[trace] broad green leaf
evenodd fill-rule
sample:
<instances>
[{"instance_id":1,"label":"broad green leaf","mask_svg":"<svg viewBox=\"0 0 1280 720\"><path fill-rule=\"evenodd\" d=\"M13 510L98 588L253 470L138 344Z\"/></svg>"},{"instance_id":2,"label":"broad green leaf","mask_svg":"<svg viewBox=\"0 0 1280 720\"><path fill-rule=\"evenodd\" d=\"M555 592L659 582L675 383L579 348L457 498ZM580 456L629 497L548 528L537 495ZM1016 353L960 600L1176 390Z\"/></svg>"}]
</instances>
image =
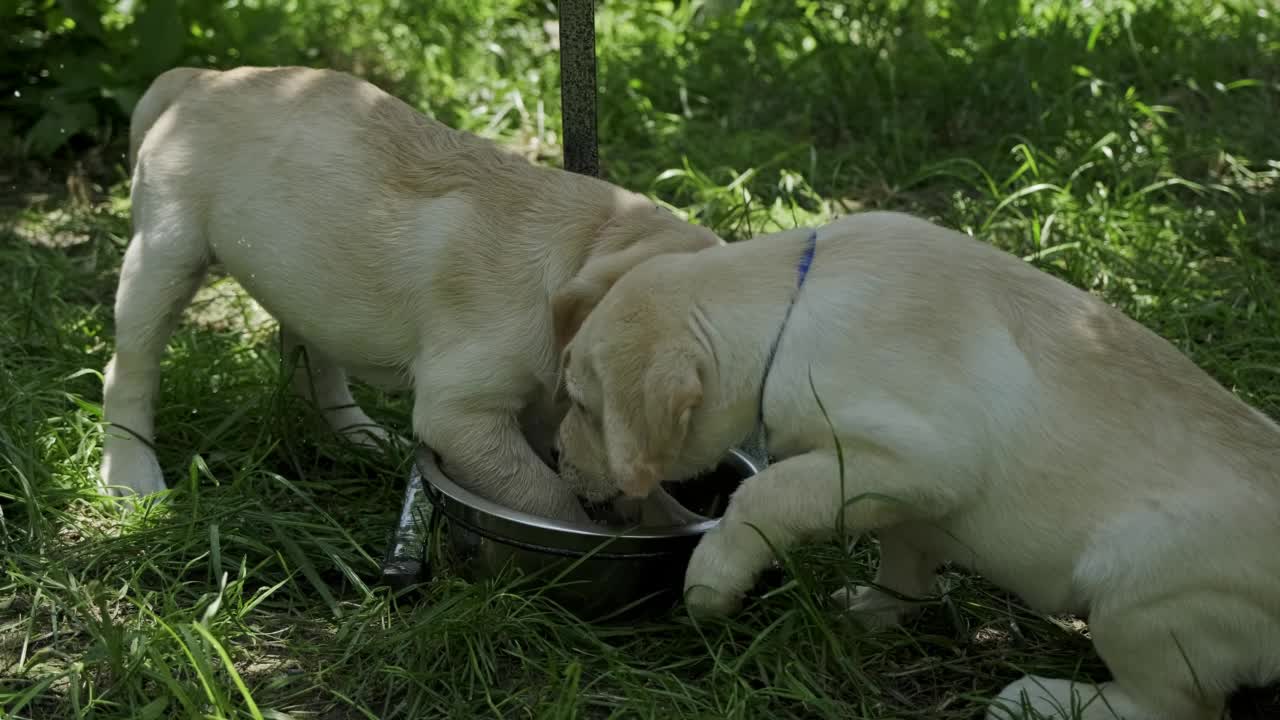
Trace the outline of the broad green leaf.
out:
<instances>
[{"instance_id":1,"label":"broad green leaf","mask_svg":"<svg viewBox=\"0 0 1280 720\"><path fill-rule=\"evenodd\" d=\"M25 142L28 152L36 156L47 156L61 147L68 139L77 133L95 127L98 117L95 108L89 102L78 102L70 103L60 100L53 100L45 113L27 132Z\"/></svg>"}]
</instances>

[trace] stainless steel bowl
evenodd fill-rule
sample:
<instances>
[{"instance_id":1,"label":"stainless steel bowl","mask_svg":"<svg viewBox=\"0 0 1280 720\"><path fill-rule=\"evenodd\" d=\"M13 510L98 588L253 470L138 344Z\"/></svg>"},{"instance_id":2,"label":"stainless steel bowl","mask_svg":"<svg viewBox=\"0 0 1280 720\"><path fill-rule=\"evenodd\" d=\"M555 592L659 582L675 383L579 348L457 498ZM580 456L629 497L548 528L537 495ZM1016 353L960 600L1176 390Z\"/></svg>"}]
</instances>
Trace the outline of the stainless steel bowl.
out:
<instances>
[{"instance_id":1,"label":"stainless steel bowl","mask_svg":"<svg viewBox=\"0 0 1280 720\"><path fill-rule=\"evenodd\" d=\"M444 540L439 549L451 567L472 580L496 577L508 567L538 578L532 587L584 619L624 617L669 607L680 599L684 573L691 553L702 535L715 526L731 495L742 481L760 471L755 462L739 450L732 450L715 470L667 489L684 506L711 519L691 525L632 529L623 531L560 522L508 509L463 489L442 473L432 452L420 448L414 468L433 507L447 526L436 537Z\"/></svg>"}]
</instances>

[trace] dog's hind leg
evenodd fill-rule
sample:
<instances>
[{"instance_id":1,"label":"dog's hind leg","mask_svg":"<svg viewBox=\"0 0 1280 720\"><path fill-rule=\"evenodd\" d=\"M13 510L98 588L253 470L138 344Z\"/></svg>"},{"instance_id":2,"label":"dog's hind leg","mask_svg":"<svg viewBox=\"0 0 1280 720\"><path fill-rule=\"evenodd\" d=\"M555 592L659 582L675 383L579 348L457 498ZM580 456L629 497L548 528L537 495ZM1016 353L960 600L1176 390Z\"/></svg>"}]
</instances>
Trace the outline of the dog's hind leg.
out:
<instances>
[{"instance_id":1,"label":"dog's hind leg","mask_svg":"<svg viewBox=\"0 0 1280 720\"><path fill-rule=\"evenodd\" d=\"M1227 626L1247 627L1247 611L1237 614L1229 603L1225 608L1212 598L1200 605L1204 612L1177 595L1155 604L1140 604L1119 610L1107 610L1091 614L1089 627L1096 648L1115 679L1096 684L1028 675L1010 684L999 694L987 714L987 720L1020 720L1024 717L1071 720L1222 720L1225 710L1224 669L1233 670L1233 662L1249 644L1238 634L1220 632ZM1223 625L1223 617L1232 617L1232 622Z\"/></svg>"},{"instance_id":2,"label":"dog's hind leg","mask_svg":"<svg viewBox=\"0 0 1280 720\"><path fill-rule=\"evenodd\" d=\"M312 403L323 416L331 429L358 445L368 447L384 447L389 443L406 442L381 427L361 409L352 396L344 369L282 324L280 331L283 359L287 363L292 363L292 385L295 392Z\"/></svg>"},{"instance_id":3,"label":"dog's hind leg","mask_svg":"<svg viewBox=\"0 0 1280 720\"><path fill-rule=\"evenodd\" d=\"M838 590L832 595L833 600L869 628L880 628L895 625L906 615L915 611L920 606L911 600L922 599L933 592L936 584L936 569L942 563L912 546L907 539L911 534L906 526L882 529L878 534L880 554L878 571L875 580L876 587L859 585Z\"/></svg>"},{"instance_id":4,"label":"dog's hind leg","mask_svg":"<svg viewBox=\"0 0 1280 720\"><path fill-rule=\"evenodd\" d=\"M148 494L165 488L163 475L151 443L154 438L154 415L160 380L160 364L167 342L204 277L208 262L207 247L190 212L179 204L152 203L156 199L136 190L141 184L135 179L133 215L135 231L124 257L115 302L115 351L105 370L103 402L104 440L100 480L105 494Z\"/></svg>"}]
</instances>

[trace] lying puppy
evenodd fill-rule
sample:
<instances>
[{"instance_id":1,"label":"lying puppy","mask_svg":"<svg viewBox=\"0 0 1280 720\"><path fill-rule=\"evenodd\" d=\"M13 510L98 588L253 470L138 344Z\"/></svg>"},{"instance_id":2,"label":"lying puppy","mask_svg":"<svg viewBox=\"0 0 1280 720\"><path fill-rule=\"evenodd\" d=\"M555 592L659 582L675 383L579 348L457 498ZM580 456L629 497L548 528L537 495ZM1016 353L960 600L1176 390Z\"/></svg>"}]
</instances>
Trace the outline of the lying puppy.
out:
<instances>
[{"instance_id":1,"label":"lying puppy","mask_svg":"<svg viewBox=\"0 0 1280 720\"><path fill-rule=\"evenodd\" d=\"M116 348L105 374L104 413L108 425L101 474L104 485L144 494L164 488L162 473L150 446L161 359L168 338L212 262L218 261L279 323L287 352L306 351L294 385L322 409L332 427L368 444L389 438L354 402L348 388L347 372L392 389L414 388L413 432L438 452L458 482L500 504L554 518L586 521L586 513L545 462L565 403L555 401L559 351L604 292L630 267L656 254L694 251L723 243L713 232L682 221L641 196L592 178L532 164L486 140L436 123L373 85L346 74L311 68L242 68L224 72L179 68L157 77L134 111L131 130L133 236L124 258L115 306Z\"/></svg>"},{"instance_id":2,"label":"lying puppy","mask_svg":"<svg viewBox=\"0 0 1280 720\"><path fill-rule=\"evenodd\" d=\"M695 612L730 613L773 555L761 533L778 549L846 527L849 532L877 531L882 548L876 584L909 597L929 594L940 562L955 560L1016 593L1041 612L1088 615L1094 645L1115 679L1094 687L1027 675L998 696L1015 706L1024 692L1029 706L1052 718L1078 694L1085 720L1216 720L1231 689L1280 676L1280 426L1233 396L1164 340L1097 299L993 247L910 216L872 211L847 217L815 231L793 230L683 257L657 257L635 268L609 292L565 350L565 379L573 404L558 434L563 476L583 498L643 497L668 479L686 479L711 466L763 419L774 464L740 487L717 528L702 538L686 572L687 601ZM842 596L850 608L874 621L897 620L910 606L889 593L863 587ZM843 482L835 440L844 455ZM1005 718L995 703L988 718Z\"/></svg>"}]
</instances>

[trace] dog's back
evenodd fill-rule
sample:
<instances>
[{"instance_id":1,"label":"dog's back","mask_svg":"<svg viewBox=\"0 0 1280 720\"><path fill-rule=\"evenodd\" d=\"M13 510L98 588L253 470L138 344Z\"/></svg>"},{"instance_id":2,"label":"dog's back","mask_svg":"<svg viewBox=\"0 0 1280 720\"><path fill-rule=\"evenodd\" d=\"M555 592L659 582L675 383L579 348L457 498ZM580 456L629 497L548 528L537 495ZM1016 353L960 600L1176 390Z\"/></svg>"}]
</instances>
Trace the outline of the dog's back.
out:
<instances>
[{"instance_id":1,"label":"dog's back","mask_svg":"<svg viewBox=\"0 0 1280 720\"><path fill-rule=\"evenodd\" d=\"M131 117L129 162L135 174L139 157L151 157L153 174L183 175L198 168L198 174L207 178L221 168L233 167L240 176L258 169L268 174L343 172L394 193L431 196L445 194L466 182L468 191L519 194L509 184L525 185L549 171L492 142L449 127L429 117L371 83L341 71L285 66L281 67L241 67L224 71L176 68L157 76L138 104ZM606 184L574 175L575 191L607 194Z\"/></svg>"},{"instance_id":2,"label":"dog's back","mask_svg":"<svg viewBox=\"0 0 1280 720\"><path fill-rule=\"evenodd\" d=\"M919 219L895 213L864 213L836 221L845 234L827 258L888 287L869 308L891 343L905 340L924 360L906 359L936 397L920 399L961 447L976 447L985 480L978 492L986 500L956 514L946 528L978 550L978 569L1046 611L1075 611L1106 618L1118 608L1144 608L1152 623L1167 623L1197 661L1205 685L1216 690L1241 682L1265 684L1280 675L1280 512L1280 425L1235 396L1168 341L1099 299L981 241ZM903 297L908 307L893 307Z\"/></svg>"},{"instance_id":3,"label":"dog's back","mask_svg":"<svg viewBox=\"0 0 1280 720\"><path fill-rule=\"evenodd\" d=\"M147 132L194 78L214 72L195 68L179 67L167 71L156 78L141 98L131 114L128 162L131 172L135 166L139 149Z\"/></svg>"},{"instance_id":4,"label":"dog's back","mask_svg":"<svg viewBox=\"0 0 1280 720\"><path fill-rule=\"evenodd\" d=\"M844 217L832 225L847 232L848 249L833 261L848 263L851 269L873 267L877 282L909 289L917 301L908 307L876 308L888 320L931 337L951 337L957 347L966 340L961 333L975 326L974 316L981 315L1002 327L1039 382L1046 385L1057 404L1070 403L1073 416L1104 424L1111 417L1147 416L1175 422L1186 434L1179 437L1151 433L1151 428L1126 426L1104 437L1139 437L1154 450L1173 453L1184 447L1214 445L1223 460L1270 488L1280 502L1280 424L1241 401L1173 345L1143 325L1090 294L980 240L903 213L868 212Z\"/></svg>"}]
</instances>

